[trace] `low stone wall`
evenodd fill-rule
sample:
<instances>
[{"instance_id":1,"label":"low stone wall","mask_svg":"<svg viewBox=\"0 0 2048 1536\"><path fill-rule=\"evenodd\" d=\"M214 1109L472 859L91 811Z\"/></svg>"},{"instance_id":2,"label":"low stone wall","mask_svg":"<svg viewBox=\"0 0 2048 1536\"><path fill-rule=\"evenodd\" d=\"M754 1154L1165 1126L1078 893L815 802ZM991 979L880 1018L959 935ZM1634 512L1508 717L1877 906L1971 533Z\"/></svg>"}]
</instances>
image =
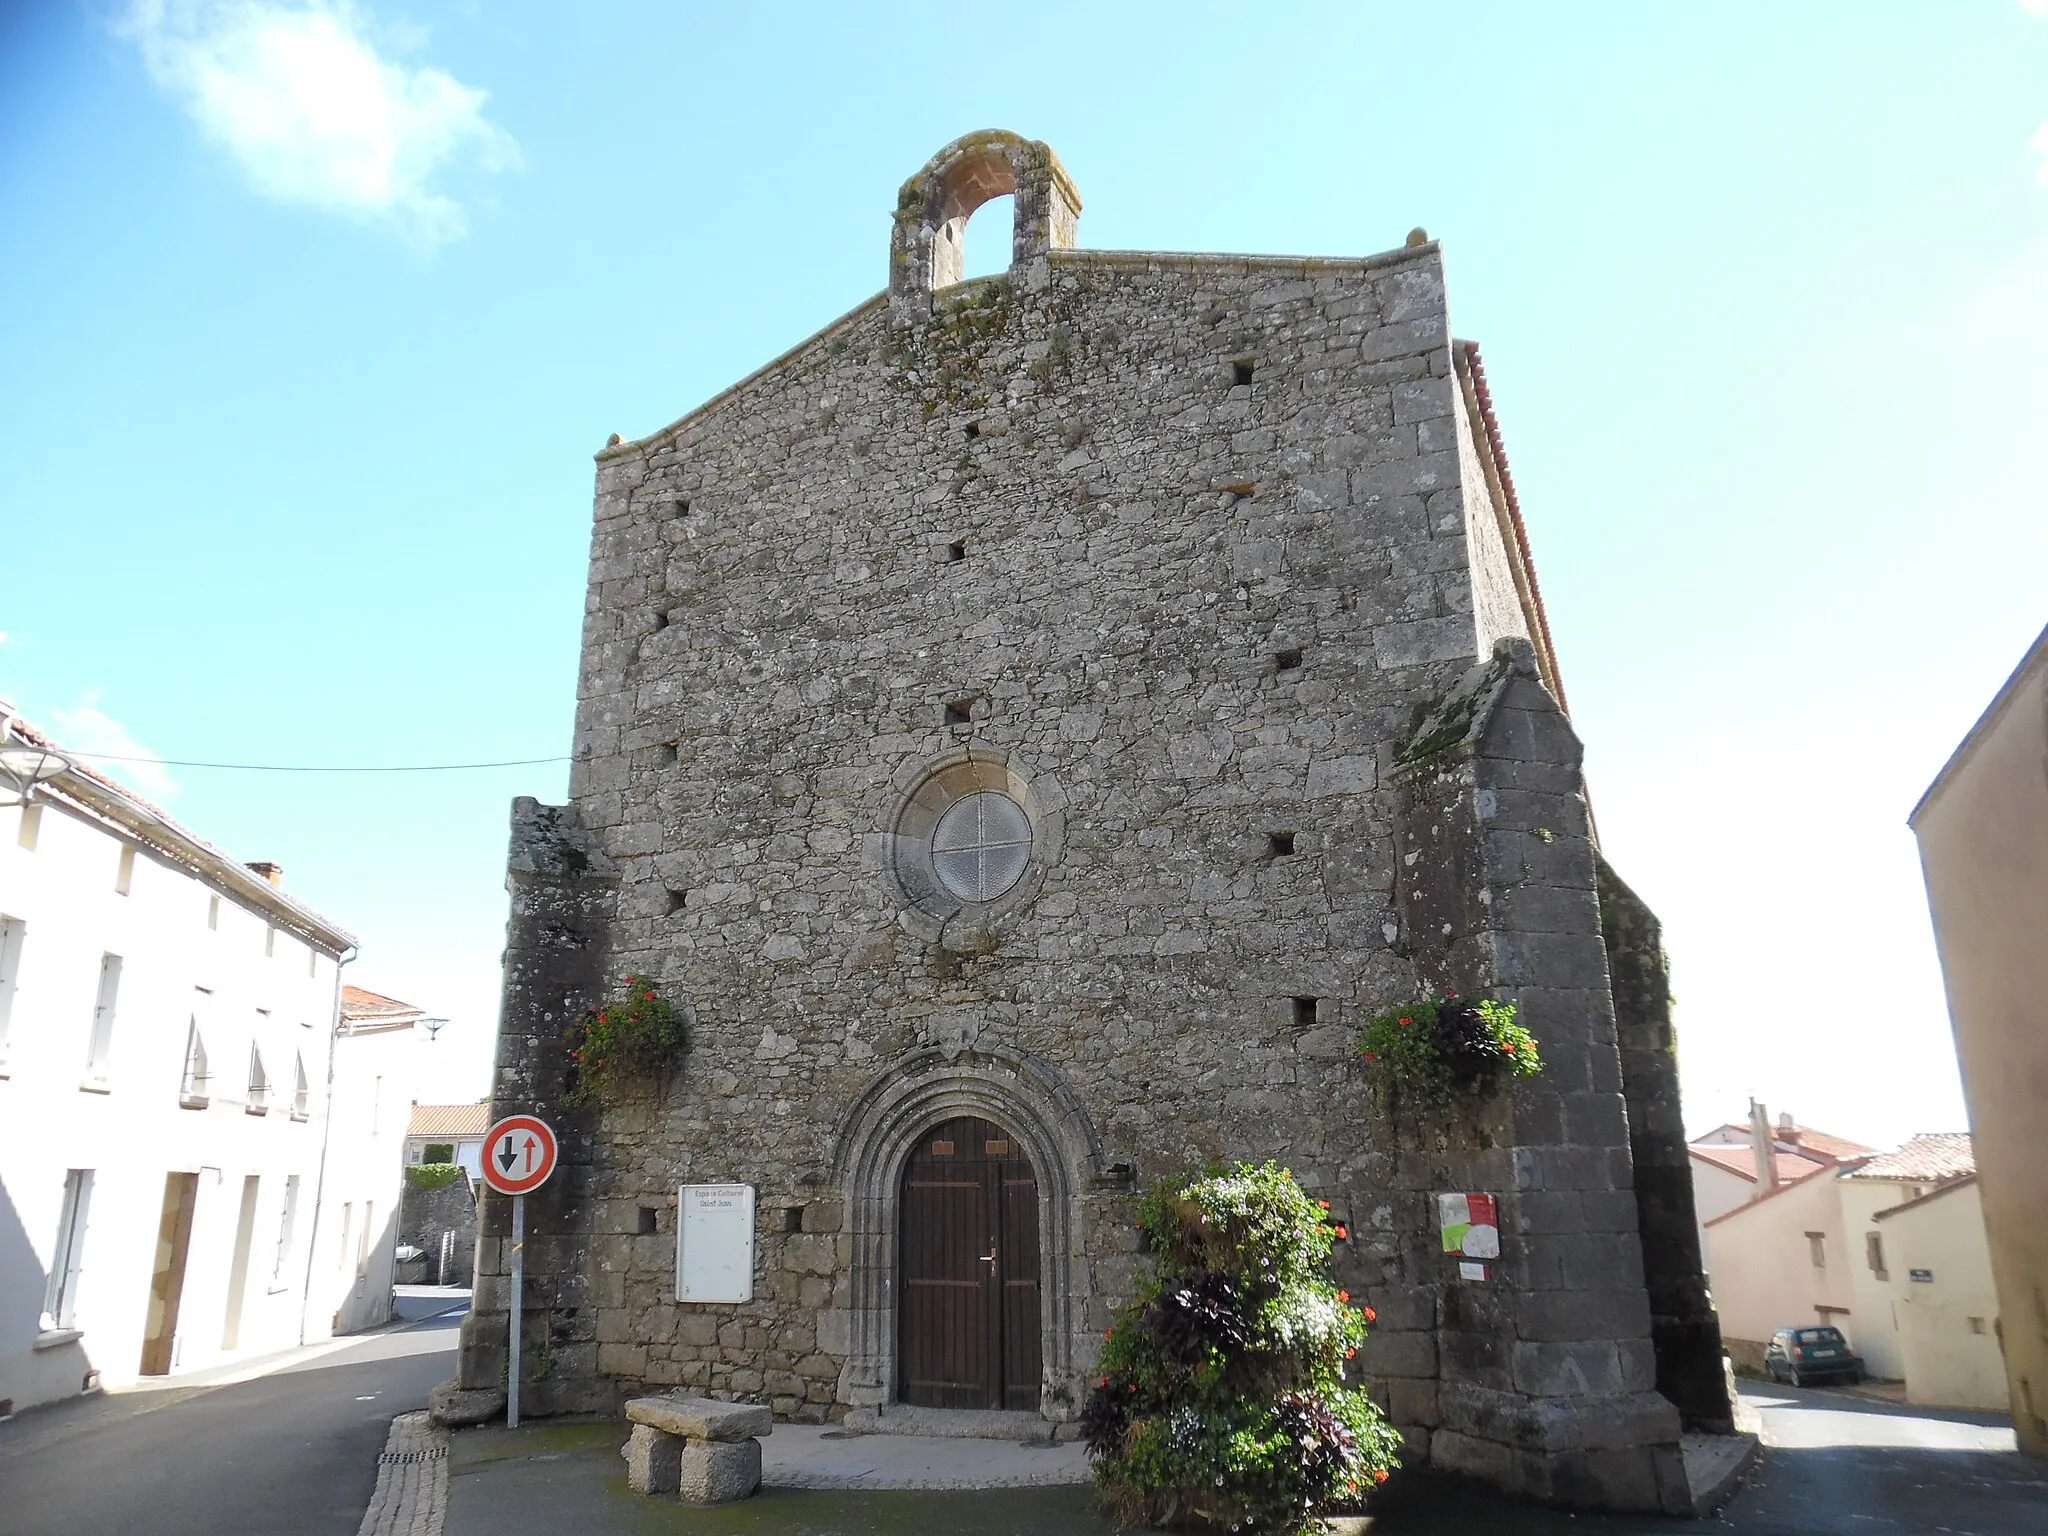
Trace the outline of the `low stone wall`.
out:
<instances>
[{"instance_id":1,"label":"low stone wall","mask_svg":"<svg viewBox=\"0 0 2048 1536\"><path fill-rule=\"evenodd\" d=\"M466 1177L438 1189L426 1190L415 1187L408 1173L400 1207L399 1242L421 1250L425 1256L410 1268L418 1275L415 1283L467 1285L473 1281L477 1226L476 1200Z\"/></svg>"}]
</instances>

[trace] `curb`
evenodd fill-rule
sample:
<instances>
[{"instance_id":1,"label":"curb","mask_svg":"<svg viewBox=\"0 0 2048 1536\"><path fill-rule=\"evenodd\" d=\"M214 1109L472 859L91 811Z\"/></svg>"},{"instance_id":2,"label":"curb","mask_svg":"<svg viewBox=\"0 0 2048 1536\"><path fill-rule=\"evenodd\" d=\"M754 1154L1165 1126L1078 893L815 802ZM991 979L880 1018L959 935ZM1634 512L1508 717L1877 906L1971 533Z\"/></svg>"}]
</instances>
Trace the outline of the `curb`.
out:
<instances>
[{"instance_id":1,"label":"curb","mask_svg":"<svg viewBox=\"0 0 2048 1536\"><path fill-rule=\"evenodd\" d=\"M384 1451L379 1455L376 1487L358 1530L358 1536L440 1536L447 1505L449 1443L447 1433L433 1426L425 1412L408 1412L394 1418Z\"/></svg>"}]
</instances>

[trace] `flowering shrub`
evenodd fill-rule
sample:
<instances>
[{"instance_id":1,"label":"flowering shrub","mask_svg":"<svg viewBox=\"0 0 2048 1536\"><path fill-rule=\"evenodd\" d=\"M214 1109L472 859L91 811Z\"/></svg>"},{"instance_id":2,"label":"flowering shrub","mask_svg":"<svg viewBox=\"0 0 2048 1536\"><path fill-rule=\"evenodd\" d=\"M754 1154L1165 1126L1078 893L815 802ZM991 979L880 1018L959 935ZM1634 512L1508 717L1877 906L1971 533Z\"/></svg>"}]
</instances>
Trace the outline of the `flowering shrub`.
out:
<instances>
[{"instance_id":1,"label":"flowering shrub","mask_svg":"<svg viewBox=\"0 0 2048 1536\"><path fill-rule=\"evenodd\" d=\"M1374 1315L1328 1283L1323 1269L1342 1227L1283 1170L1270 1162L1160 1183L1143 1200L1139 1224L1156 1254L1156 1272L1118 1316L1102 1351L1100 1379L1080 1418L1097 1480L1114 1515L1128 1525L1189 1522L1262 1536L1294 1536L1331 1505L1353 1502L1390 1474L1400 1439L1365 1392L1345 1385L1346 1368Z\"/></svg>"},{"instance_id":2,"label":"flowering shrub","mask_svg":"<svg viewBox=\"0 0 2048 1536\"><path fill-rule=\"evenodd\" d=\"M647 977L626 976L620 995L600 1008L585 1011L572 1037L571 1050L575 1080L570 1094L577 1102L594 1103L635 1085L662 1087L686 1045L685 1015L660 994L659 983Z\"/></svg>"},{"instance_id":3,"label":"flowering shrub","mask_svg":"<svg viewBox=\"0 0 2048 1536\"><path fill-rule=\"evenodd\" d=\"M1373 1018L1361 1033L1360 1050L1382 1087L1403 1089L1426 1104L1445 1105L1460 1085L1488 1086L1504 1077L1530 1077L1542 1071L1535 1037L1516 1021L1516 1006L1492 1000L1464 1001L1453 993L1436 1000L1425 999Z\"/></svg>"}]
</instances>

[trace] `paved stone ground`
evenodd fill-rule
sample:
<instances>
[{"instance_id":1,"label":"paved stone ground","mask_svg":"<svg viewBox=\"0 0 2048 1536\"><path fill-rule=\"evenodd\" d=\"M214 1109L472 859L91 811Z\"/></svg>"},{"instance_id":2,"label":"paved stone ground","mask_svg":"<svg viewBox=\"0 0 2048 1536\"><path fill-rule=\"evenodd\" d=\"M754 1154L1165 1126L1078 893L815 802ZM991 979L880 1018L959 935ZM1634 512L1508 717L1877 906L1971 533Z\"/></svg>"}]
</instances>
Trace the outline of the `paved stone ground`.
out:
<instances>
[{"instance_id":1,"label":"paved stone ground","mask_svg":"<svg viewBox=\"0 0 2048 1536\"><path fill-rule=\"evenodd\" d=\"M446 1511L448 1482L446 1432L435 1428L423 1410L399 1415L393 1420L385 1448L379 1458L375 1488L357 1536L440 1536Z\"/></svg>"},{"instance_id":2,"label":"paved stone ground","mask_svg":"<svg viewBox=\"0 0 2048 1536\"><path fill-rule=\"evenodd\" d=\"M613 1533L682 1536L1108 1536L1088 1486L1054 1479L1086 1474L1076 1447L1032 1447L1009 1442L861 1436L833 1440L820 1430L779 1425L767 1442L771 1485L754 1499L708 1511L636 1496L626 1490L622 1423L603 1421L461 1431L453 1438L446 1536L609 1536ZM1577 1515L1531 1507L1479 1486L1415 1473L1400 1475L1374 1502L1372 1536L1918 1536L2039 1536L2048 1529L2048 1466L2018 1456L2009 1425L1993 1416L1901 1408L1839 1394L1753 1386L1747 1390L1775 1450L1721 1513L1705 1521ZM1026 1485L968 1490L957 1485L1003 1470L1033 1479ZM881 1490L873 1484L940 1478L956 1485Z\"/></svg>"}]
</instances>

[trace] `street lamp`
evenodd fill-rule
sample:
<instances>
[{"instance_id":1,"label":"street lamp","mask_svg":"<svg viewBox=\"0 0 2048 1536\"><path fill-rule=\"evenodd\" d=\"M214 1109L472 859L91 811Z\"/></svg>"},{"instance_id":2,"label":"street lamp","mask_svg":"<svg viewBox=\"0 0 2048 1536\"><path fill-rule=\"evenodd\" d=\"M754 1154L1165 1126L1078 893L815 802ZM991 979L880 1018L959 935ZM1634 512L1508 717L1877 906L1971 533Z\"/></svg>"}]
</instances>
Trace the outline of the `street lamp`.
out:
<instances>
[{"instance_id":1,"label":"street lamp","mask_svg":"<svg viewBox=\"0 0 2048 1536\"><path fill-rule=\"evenodd\" d=\"M0 743L0 784L14 791L17 798L5 803L9 806L27 806L37 785L71 769L72 761L52 748L21 741L6 740Z\"/></svg>"}]
</instances>

